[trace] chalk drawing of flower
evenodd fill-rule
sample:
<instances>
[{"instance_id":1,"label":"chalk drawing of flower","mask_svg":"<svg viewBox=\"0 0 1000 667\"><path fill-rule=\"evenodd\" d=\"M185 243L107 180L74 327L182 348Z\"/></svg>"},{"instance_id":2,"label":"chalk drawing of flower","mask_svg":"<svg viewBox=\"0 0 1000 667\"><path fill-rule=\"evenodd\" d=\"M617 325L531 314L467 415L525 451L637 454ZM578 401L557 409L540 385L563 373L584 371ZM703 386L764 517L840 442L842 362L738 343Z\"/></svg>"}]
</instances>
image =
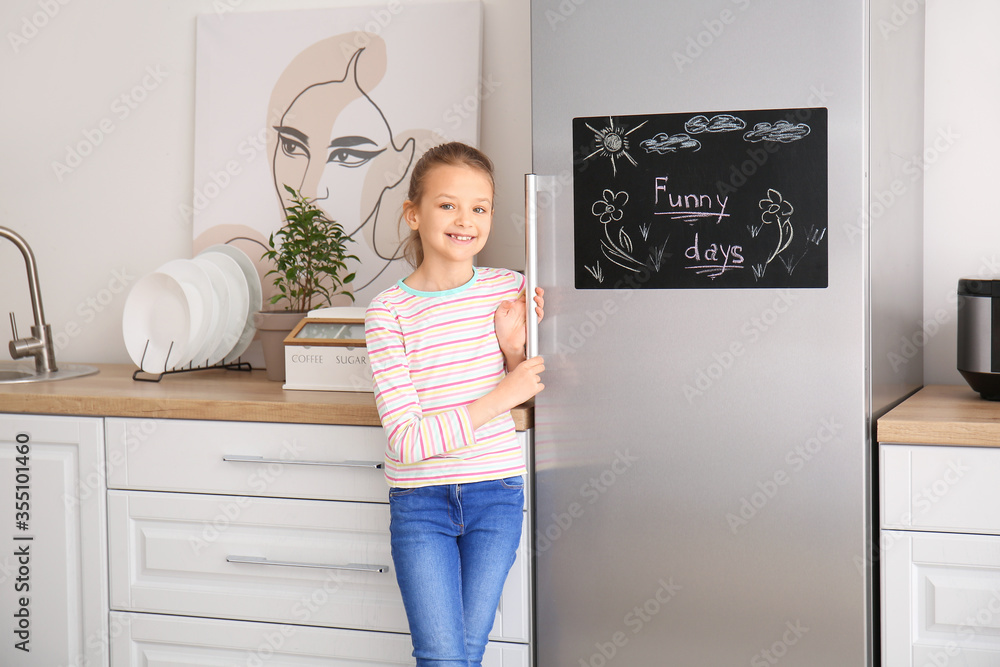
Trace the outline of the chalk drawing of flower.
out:
<instances>
[{"instance_id":1,"label":"chalk drawing of flower","mask_svg":"<svg viewBox=\"0 0 1000 667\"><path fill-rule=\"evenodd\" d=\"M778 240L775 250L764 264L769 264L772 260L787 248L791 242L793 233L790 217L794 209L790 202L784 200L780 192L768 188L766 199L759 200L759 207L762 211L761 220L765 225L776 224L778 231Z\"/></svg>"},{"instance_id":2,"label":"chalk drawing of flower","mask_svg":"<svg viewBox=\"0 0 1000 667\"><path fill-rule=\"evenodd\" d=\"M794 210L790 202L783 200L781 193L769 188L767 198L759 201L759 206L762 210L762 221L766 224L770 224L774 222L780 222L784 219L788 218Z\"/></svg>"},{"instance_id":3,"label":"chalk drawing of flower","mask_svg":"<svg viewBox=\"0 0 1000 667\"><path fill-rule=\"evenodd\" d=\"M608 189L603 190L602 199L594 202L592 209L593 215L598 216L601 224L607 224L613 221L621 220L623 213L622 209L628 200L628 193L623 191L615 193Z\"/></svg>"}]
</instances>

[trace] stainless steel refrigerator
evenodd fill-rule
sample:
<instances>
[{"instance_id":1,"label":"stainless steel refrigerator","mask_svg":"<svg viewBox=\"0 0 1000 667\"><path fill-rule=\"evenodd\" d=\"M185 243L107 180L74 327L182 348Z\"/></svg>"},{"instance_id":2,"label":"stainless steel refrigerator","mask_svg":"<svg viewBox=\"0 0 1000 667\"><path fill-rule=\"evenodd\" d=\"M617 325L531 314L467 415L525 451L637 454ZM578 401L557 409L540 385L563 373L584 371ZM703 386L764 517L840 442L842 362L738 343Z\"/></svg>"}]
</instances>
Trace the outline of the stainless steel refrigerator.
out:
<instances>
[{"instance_id":1,"label":"stainless steel refrigerator","mask_svg":"<svg viewBox=\"0 0 1000 667\"><path fill-rule=\"evenodd\" d=\"M546 317L538 328L538 351L546 358L545 389L536 399L534 469L535 642L537 667L597 667L623 665L842 667L879 664L873 420L923 382L919 338L922 325L923 7L922 2L781 0L532 0L532 130L537 218L537 283L546 289ZM769 114L794 136L744 144ZM770 194L788 187L798 193L786 208ZM773 168L774 187L752 175ZM691 193L688 218L677 212Z\"/></svg>"}]
</instances>

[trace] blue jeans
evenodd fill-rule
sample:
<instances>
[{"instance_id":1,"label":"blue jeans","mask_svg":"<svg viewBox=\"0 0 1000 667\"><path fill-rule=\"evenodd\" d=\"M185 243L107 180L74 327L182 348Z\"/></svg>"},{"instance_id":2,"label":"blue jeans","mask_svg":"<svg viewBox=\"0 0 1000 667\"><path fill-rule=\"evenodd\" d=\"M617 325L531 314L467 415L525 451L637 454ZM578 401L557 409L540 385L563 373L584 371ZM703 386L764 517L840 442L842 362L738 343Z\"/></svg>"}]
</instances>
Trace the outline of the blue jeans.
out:
<instances>
[{"instance_id":1,"label":"blue jeans","mask_svg":"<svg viewBox=\"0 0 1000 667\"><path fill-rule=\"evenodd\" d=\"M392 556L409 624L417 667L480 667L505 580L514 560L521 536L524 480L519 476L505 479L465 484L390 489L391 535Z\"/></svg>"}]
</instances>

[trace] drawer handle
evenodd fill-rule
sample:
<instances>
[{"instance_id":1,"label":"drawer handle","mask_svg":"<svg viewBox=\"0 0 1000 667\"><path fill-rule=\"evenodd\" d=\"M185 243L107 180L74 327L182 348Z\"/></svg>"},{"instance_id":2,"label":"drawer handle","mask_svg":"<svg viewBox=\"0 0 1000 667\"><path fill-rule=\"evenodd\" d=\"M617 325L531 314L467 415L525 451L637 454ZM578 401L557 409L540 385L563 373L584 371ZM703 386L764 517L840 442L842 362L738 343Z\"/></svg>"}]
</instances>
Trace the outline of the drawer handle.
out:
<instances>
[{"instance_id":1,"label":"drawer handle","mask_svg":"<svg viewBox=\"0 0 1000 667\"><path fill-rule=\"evenodd\" d=\"M349 461L318 461L265 458L261 456L223 455L223 461L242 462L268 463L327 466L382 469L383 465L381 462L347 460Z\"/></svg>"},{"instance_id":2,"label":"drawer handle","mask_svg":"<svg viewBox=\"0 0 1000 667\"><path fill-rule=\"evenodd\" d=\"M299 567L328 569L383 573L388 570L388 566L376 565L352 564L338 565L284 561L276 561L261 557L233 555L228 555L226 558L227 562L236 563Z\"/></svg>"}]
</instances>

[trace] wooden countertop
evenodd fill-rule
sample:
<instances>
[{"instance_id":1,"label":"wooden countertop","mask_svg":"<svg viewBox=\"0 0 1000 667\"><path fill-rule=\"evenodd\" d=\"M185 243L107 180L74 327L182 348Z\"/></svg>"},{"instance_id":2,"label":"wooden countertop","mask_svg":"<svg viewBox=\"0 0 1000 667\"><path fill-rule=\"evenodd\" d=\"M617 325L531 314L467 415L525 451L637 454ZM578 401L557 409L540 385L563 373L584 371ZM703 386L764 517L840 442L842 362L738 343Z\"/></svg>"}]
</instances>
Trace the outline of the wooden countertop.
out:
<instances>
[{"instance_id":1,"label":"wooden countertop","mask_svg":"<svg viewBox=\"0 0 1000 667\"><path fill-rule=\"evenodd\" d=\"M978 393L963 385L931 385L920 390L880 418L877 423L877 438L879 442L1000 447L1000 402L988 401L981 398Z\"/></svg>"},{"instance_id":2,"label":"wooden countertop","mask_svg":"<svg viewBox=\"0 0 1000 667\"><path fill-rule=\"evenodd\" d=\"M135 368L130 365L95 364L101 371L95 375L52 382L0 384L0 412L37 414L190 419L236 421L380 426L373 394L352 392L284 390L281 383L267 380L264 370L246 372L221 370L201 371L164 376L159 383L133 381L131 376ZM533 411L529 404L512 410L517 431L533 427Z\"/></svg>"}]
</instances>

